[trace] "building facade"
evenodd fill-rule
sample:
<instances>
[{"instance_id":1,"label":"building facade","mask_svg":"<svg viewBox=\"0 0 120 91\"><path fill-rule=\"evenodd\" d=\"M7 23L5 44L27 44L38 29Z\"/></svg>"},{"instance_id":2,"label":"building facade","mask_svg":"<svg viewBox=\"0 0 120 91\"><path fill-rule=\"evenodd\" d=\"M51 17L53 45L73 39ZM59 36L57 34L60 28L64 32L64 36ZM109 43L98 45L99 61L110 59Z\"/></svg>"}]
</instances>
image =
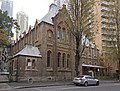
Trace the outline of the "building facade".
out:
<instances>
[{"instance_id":1,"label":"building facade","mask_svg":"<svg viewBox=\"0 0 120 91\"><path fill-rule=\"evenodd\" d=\"M74 53L75 47L75 42L74 37L71 33L69 29L69 23L67 23L66 18L69 18L69 15L67 14L65 4L62 9L59 10L58 6L55 4L51 4L50 7L49 11L41 20L37 20L35 23L35 24L34 28L29 27L28 33L24 32L24 36L20 36L20 38L12 47L12 54L13 56L10 61L10 67L14 68L10 70L15 70L20 73L19 75L14 74L16 76L18 77L18 81L20 81L21 75L24 71L26 70L21 70L21 68L20 66L16 66L20 61L20 64L26 64L27 62L27 60L25 59L19 58L23 60L17 60L16 62L17 56L15 60L14 58L14 54L15 56L21 50L25 47L26 44L31 44L39 49L40 53L41 53L42 57L39 62L40 63L35 62L34 65L35 66L38 68L36 70L35 67L31 69L33 71L31 72L37 71L37 73L32 75L35 79L36 76L40 78L36 80L38 81L45 80L49 81L50 80L71 80L75 75L75 51ZM83 74L91 74L88 72L92 71L94 74L94 76L98 76L98 72L100 76L101 75L104 75L103 72L104 67L100 66L101 64L101 62L99 60L99 51L96 46L89 45L88 47L87 45L83 54L82 60ZM65 13L66 17L63 16L63 13ZM30 57L30 59L31 61L33 57ZM13 66L13 60L15 64ZM13 73L11 73L11 77L12 75Z\"/></svg>"},{"instance_id":2,"label":"building facade","mask_svg":"<svg viewBox=\"0 0 120 91\"><path fill-rule=\"evenodd\" d=\"M2 0L1 7L2 12L3 11L7 11L8 15L8 16L12 17L13 15L13 1L7 0Z\"/></svg>"},{"instance_id":3,"label":"building facade","mask_svg":"<svg viewBox=\"0 0 120 91\"><path fill-rule=\"evenodd\" d=\"M98 47L100 51L101 59L103 60L104 64L107 68L107 71L108 75L115 73L116 73L117 68L118 70L117 66L118 62L117 64L117 59L115 59L116 55L114 51L116 51L113 49L116 49L116 28L115 24L116 26L115 21L115 5L114 0L96 0L96 6L95 10L96 14L96 18L95 18L97 22L98 23L96 27L97 27L95 31L95 43L97 47Z\"/></svg>"},{"instance_id":4,"label":"building facade","mask_svg":"<svg viewBox=\"0 0 120 91\"><path fill-rule=\"evenodd\" d=\"M28 16L22 11L21 11L17 13L17 20L19 27L20 25L20 30L17 30L16 37L16 38L20 38L18 37L23 34L23 32L27 31L25 32L27 32L28 28Z\"/></svg>"}]
</instances>

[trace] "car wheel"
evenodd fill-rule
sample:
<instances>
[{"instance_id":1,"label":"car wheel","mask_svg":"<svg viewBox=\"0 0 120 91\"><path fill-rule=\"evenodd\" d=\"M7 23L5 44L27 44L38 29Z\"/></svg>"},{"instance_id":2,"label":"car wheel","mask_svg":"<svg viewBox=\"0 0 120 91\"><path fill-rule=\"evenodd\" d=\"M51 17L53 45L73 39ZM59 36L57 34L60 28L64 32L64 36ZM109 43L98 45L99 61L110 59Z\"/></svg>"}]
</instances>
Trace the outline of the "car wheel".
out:
<instances>
[{"instance_id":1,"label":"car wheel","mask_svg":"<svg viewBox=\"0 0 120 91\"><path fill-rule=\"evenodd\" d=\"M99 81L97 81L96 83L97 87L99 85Z\"/></svg>"},{"instance_id":2,"label":"car wheel","mask_svg":"<svg viewBox=\"0 0 120 91\"><path fill-rule=\"evenodd\" d=\"M88 82L85 82L84 85L85 86L87 87L88 86Z\"/></svg>"}]
</instances>

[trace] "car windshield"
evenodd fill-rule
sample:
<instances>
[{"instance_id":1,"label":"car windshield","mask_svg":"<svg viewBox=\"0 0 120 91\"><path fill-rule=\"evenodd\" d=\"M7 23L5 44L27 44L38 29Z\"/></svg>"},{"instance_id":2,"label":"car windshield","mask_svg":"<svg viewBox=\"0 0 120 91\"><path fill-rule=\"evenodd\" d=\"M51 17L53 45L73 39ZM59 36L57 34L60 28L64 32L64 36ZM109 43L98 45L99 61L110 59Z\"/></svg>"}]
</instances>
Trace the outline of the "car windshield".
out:
<instances>
[{"instance_id":1,"label":"car windshield","mask_svg":"<svg viewBox=\"0 0 120 91\"><path fill-rule=\"evenodd\" d=\"M78 76L78 78L81 78L85 76L83 76Z\"/></svg>"}]
</instances>

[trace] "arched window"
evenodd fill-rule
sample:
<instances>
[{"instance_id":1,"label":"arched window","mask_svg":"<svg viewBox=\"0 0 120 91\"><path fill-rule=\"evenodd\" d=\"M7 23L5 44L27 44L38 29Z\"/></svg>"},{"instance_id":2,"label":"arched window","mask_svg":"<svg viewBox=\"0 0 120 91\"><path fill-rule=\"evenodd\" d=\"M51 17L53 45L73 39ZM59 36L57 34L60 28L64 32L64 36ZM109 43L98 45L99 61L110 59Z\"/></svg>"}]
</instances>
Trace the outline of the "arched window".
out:
<instances>
[{"instance_id":1,"label":"arched window","mask_svg":"<svg viewBox=\"0 0 120 91\"><path fill-rule=\"evenodd\" d=\"M52 30L48 30L47 32L48 34L48 38L52 38L53 34Z\"/></svg>"},{"instance_id":2,"label":"arched window","mask_svg":"<svg viewBox=\"0 0 120 91\"><path fill-rule=\"evenodd\" d=\"M58 65L56 66L60 67L60 63L61 57L61 53L59 51L58 56Z\"/></svg>"},{"instance_id":3,"label":"arched window","mask_svg":"<svg viewBox=\"0 0 120 91\"><path fill-rule=\"evenodd\" d=\"M70 37L69 31L67 31L66 36L66 41L69 42L69 35Z\"/></svg>"},{"instance_id":4,"label":"arched window","mask_svg":"<svg viewBox=\"0 0 120 91\"><path fill-rule=\"evenodd\" d=\"M65 67L65 53L63 53L62 58L62 67Z\"/></svg>"},{"instance_id":5,"label":"arched window","mask_svg":"<svg viewBox=\"0 0 120 91\"><path fill-rule=\"evenodd\" d=\"M61 33L61 27L58 27L57 36L58 39L60 39Z\"/></svg>"},{"instance_id":6,"label":"arched window","mask_svg":"<svg viewBox=\"0 0 120 91\"><path fill-rule=\"evenodd\" d=\"M62 39L65 39L65 28L62 28Z\"/></svg>"},{"instance_id":7,"label":"arched window","mask_svg":"<svg viewBox=\"0 0 120 91\"><path fill-rule=\"evenodd\" d=\"M69 63L70 65L70 56L71 55L67 54L67 68L71 67L70 66Z\"/></svg>"},{"instance_id":8,"label":"arched window","mask_svg":"<svg viewBox=\"0 0 120 91\"><path fill-rule=\"evenodd\" d=\"M47 54L47 67L50 67L50 63L51 59L50 61L51 57L51 51L48 51Z\"/></svg>"}]
</instances>

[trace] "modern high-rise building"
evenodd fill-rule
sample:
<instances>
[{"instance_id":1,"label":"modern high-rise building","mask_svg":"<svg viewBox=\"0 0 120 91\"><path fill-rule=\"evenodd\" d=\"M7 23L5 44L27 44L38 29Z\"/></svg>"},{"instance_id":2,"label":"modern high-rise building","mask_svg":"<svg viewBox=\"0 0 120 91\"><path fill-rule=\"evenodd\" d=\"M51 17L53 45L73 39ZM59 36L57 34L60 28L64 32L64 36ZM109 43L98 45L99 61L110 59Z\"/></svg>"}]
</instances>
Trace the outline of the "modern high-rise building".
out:
<instances>
[{"instance_id":1,"label":"modern high-rise building","mask_svg":"<svg viewBox=\"0 0 120 91\"><path fill-rule=\"evenodd\" d=\"M115 24L116 26L115 21L115 5L114 0L95 0L97 1L96 4L96 9L95 7L96 11L95 9L96 13L96 19L97 23L96 27L97 27L95 31L95 43L99 49L101 54L101 58L103 59L105 65L108 69L108 73L116 72L117 68L117 60L114 59L115 55L114 54L116 53L113 53L114 48L115 50L116 44L116 28Z\"/></svg>"},{"instance_id":2,"label":"modern high-rise building","mask_svg":"<svg viewBox=\"0 0 120 91\"><path fill-rule=\"evenodd\" d=\"M109 54L111 50L110 49L115 47L116 39L116 35L114 34L116 34L115 30L116 32L115 26L116 28L115 24L114 11L115 9L113 0L96 0L100 2L99 3L97 7L97 18L98 16L97 20L99 23L98 27L99 25L99 27L97 31L100 32L95 35L97 35L95 39L96 41L97 42L98 42L98 38L100 38L99 43L96 43L96 45L100 48L101 52L107 54L108 52Z\"/></svg>"},{"instance_id":3,"label":"modern high-rise building","mask_svg":"<svg viewBox=\"0 0 120 91\"><path fill-rule=\"evenodd\" d=\"M22 11L21 11L17 13L17 20L19 27L20 25L20 30L18 30L16 34L16 38L20 39L19 38L19 36L23 34L22 33L26 31L27 29L28 31L28 16Z\"/></svg>"},{"instance_id":4,"label":"modern high-rise building","mask_svg":"<svg viewBox=\"0 0 120 91\"><path fill-rule=\"evenodd\" d=\"M1 8L3 11L7 11L8 12L8 16L12 17L13 15L13 1L7 0L2 0L1 7Z\"/></svg>"}]
</instances>

